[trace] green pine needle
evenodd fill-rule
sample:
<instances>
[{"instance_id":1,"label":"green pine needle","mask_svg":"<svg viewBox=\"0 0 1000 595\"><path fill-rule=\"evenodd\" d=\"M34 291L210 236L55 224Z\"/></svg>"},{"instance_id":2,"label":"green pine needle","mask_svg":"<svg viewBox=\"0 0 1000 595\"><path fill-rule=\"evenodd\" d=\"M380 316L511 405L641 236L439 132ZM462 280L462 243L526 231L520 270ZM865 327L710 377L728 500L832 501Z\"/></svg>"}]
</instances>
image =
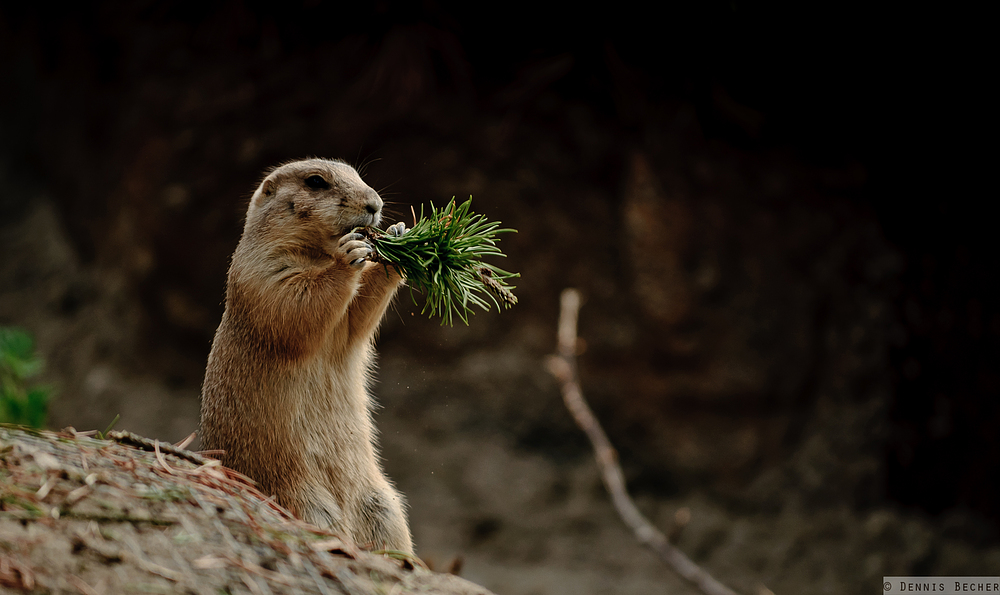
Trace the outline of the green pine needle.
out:
<instances>
[{"instance_id":1,"label":"green pine needle","mask_svg":"<svg viewBox=\"0 0 1000 595\"><path fill-rule=\"evenodd\" d=\"M472 198L457 206L454 198L441 210L431 204L429 216L425 217L422 206L419 220L401 236L395 236L370 227L365 230L375 250L372 261L398 266L412 289L425 295L425 303L421 313L431 316L440 315L443 323L451 325L455 315L466 324L473 305L489 311L491 302L499 309L510 307L518 302L506 280L519 276L482 261L487 256L505 256L497 246L496 234L517 231L512 229L499 229L499 222L492 222L470 210Z\"/></svg>"}]
</instances>

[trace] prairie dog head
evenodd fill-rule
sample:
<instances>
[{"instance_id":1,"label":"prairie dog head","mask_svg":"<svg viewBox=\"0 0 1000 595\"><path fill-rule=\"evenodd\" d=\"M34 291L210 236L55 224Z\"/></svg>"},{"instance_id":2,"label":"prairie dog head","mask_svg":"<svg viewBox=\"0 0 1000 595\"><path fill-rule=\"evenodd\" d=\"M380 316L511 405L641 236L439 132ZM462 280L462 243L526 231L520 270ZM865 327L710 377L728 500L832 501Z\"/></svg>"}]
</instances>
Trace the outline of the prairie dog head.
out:
<instances>
[{"instance_id":1,"label":"prairie dog head","mask_svg":"<svg viewBox=\"0 0 1000 595\"><path fill-rule=\"evenodd\" d=\"M377 192L363 182L354 168L340 160L309 159L284 164L273 169L260 184L250 201L244 232L255 230L305 240L321 240L341 236L355 227L379 225L383 203Z\"/></svg>"}]
</instances>

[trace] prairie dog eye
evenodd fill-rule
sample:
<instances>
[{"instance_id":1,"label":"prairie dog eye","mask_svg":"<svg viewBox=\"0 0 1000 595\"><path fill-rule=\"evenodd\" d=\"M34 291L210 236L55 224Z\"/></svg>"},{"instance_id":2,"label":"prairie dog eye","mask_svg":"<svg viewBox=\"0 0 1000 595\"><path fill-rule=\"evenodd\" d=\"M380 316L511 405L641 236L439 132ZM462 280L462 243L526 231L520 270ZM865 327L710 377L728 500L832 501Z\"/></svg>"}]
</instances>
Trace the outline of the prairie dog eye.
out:
<instances>
[{"instance_id":1,"label":"prairie dog eye","mask_svg":"<svg viewBox=\"0 0 1000 595\"><path fill-rule=\"evenodd\" d=\"M318 175L312 175L305 179L305 182L307 186L315 190L324 189L329 189L330 185L324 178Z\"/></svg>"}]
</instances>

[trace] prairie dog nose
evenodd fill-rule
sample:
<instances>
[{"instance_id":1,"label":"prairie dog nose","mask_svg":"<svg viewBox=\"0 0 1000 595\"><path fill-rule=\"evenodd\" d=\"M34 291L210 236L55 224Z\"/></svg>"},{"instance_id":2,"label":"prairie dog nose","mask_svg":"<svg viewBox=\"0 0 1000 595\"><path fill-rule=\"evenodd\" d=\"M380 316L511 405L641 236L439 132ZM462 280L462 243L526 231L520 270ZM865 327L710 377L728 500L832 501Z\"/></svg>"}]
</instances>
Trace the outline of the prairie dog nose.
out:
<instances>
[{"instance_id":1,"label":"prairie dog nose","mask_svg":"<svg viewBox=\"0 0 1000 595\"><path fill-rule=\"evenodd\" d=\"M367 193L364 208L367 213L374 215L379 213L383 205L383 201L376 192L373 190Z\"/></svg>"}]
</instances>

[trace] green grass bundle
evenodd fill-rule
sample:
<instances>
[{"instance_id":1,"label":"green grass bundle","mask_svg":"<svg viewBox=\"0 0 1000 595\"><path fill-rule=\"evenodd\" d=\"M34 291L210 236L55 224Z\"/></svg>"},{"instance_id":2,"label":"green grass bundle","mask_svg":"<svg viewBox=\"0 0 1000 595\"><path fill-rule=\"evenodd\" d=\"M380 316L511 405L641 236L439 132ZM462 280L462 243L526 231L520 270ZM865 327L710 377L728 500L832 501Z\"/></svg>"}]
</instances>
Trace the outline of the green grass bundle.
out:
<instances>
[{"instance_id":1,"label":"green grass bundle","mask_svg":"<svg viewBox=\"0 0 1000 595\"><path fill-rule=\"evenodd\" d=\"M484 215L478 215L471 211L471 198L457 207L454 198L442 210L431 205L429 216L425 217L422 206L419 220L405 234L398 236L371 228L366 230L376 253L371 260L394 265L400 268L410 287L424 294L425 302L422 312L431 316L440 315L443 323L453 324L453 317L457 316L466 324L473 305L489 310L491 304L508 308L517 303L517 298L509 291L514 288L507 284L507 280L519 276L482 261L485 256L505 256L497 246L497 234L517 231L512 229L499 229L499 222L489 222Z\"/></svg>"}]
</instances>

